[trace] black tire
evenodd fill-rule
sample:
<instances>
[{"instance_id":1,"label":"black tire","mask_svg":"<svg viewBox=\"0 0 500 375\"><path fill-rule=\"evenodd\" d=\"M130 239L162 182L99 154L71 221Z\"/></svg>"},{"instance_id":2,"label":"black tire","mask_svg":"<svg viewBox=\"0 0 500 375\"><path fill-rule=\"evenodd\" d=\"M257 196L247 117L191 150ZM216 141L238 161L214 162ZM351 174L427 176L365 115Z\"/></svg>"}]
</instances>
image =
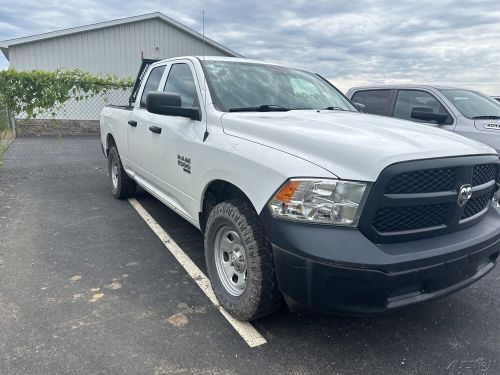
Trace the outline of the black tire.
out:
<instances>
[{"instance_id":1,"label":"black tire","mask_svg":"<svg viewBox=\"0 0 500 375\"><path fill-rule=\"evenodd\" d=\"M110 178L111 188L112 194L115 198L120 199L125 199L130 197L134 195L136 191L137 186L136 182L127 175L124 169L120 159L119 154L115 146L112 146L108 154L108 170ZM112 169L115 164L117 171L116 175L117 181L116 185L113 181L113 173Z\"/></svg>"},{"instance_id":2,"label":"black tire","mask_svg":"<svg viewBox=\"0 0 500 375\"><path fill-rule=\"evenodd\" d=\"M209 277L214 291L221 305L235 318L242 321L248 321L258 319L275 312L283 304L283 298L278 289L271 246L266 237L261 223L257 214L249 203L238 200L232 200L217 204L211 212L207 221L204 244L206 263ZM218 231L228 227L239 235L245 252L246 260L246 287L241 295L235 296L228 292L220 278L217 270L214 246Z\"/></svg>"}]
</instances>

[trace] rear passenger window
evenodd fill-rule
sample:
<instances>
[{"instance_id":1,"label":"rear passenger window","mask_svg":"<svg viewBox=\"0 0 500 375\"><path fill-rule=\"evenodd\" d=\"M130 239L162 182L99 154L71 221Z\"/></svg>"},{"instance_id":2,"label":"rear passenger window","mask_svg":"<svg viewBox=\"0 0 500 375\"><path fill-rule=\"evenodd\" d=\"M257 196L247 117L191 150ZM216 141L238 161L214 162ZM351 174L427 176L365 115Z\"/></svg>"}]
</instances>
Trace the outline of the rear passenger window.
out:
<instances>
[{"instance_id":1,"label":"rear passenger window","mask_svg":"<svg viewBox=\"0 0 500 375\"><path fill-rule=\"evenodd\" d=\"M154 91L158 91L159 86L163 73L165 69L165 66L160 66L152 69L152 70L148 78L143 91L140 102L140 107L145 108L146 106L146 99L148 93Z\"/></svg>"},{"instance_id":2,"label":"rear passenger window","mask_svg":"<svg viewBox=\"0 0 500 375\"><path fill-rule=\"evenodd\" d=\"M354 94L351 101L355 103L360 103L365 105L364 111L371 114L386 115L389 102L390 98L391 90L370 90L368 91L359 91Z\"/></svg>"}]
</instances>

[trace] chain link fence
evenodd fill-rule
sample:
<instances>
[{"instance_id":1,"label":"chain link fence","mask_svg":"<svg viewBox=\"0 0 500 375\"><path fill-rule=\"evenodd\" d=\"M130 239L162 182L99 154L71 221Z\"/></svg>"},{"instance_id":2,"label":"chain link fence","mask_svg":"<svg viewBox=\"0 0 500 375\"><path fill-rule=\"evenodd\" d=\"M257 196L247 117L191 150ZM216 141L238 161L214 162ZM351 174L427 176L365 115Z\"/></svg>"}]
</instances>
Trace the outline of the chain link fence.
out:
<instances>
[{"instance_id":1,"label":"chain link fence","mask_svg":"<svg viewBox=\"0 0 500 375\"><path fill-rule=\"evenodd\" d=\"M108 104L121 105L128 105L130 94L132 88L129 90L115 90L86 99L82 100L77 100L73 98L68 101L59 108L42 112L37 114L36 119L49 120L55 119L58 120L99 120L99 115L104 106ZM22 114L19 118L23 118Z\"/></svg>"},{"instance_id":2,"label":"chain link fence","mask_svg":"<svg viewBox=\"0 0 500 375\"><path fill-rule=\"evenodd\" d=\"M12 125L9 114L7 106L3 98L0 94L0 158L5 151L13 136Z\"/></svg>"},{"instance_id":3,"label":"chain link fence","mask_svg":"<svg viewBox=\"0 0 500 375\"><path fill-rule=\"evenodd\" d=\"M99 115L104 106L109 104L120 105L128 105L131 87L130 90L126 89L115 90L82 100L72 98L58 108L38 113L35 118L26 119L27 115L21 114L16 118L16 134L18 137L35 136L97 136L99 133Z\"/></svg>"},{"instance_id":4,"label":"chain link fence","mask_svg":"<svg viewBox=\"0 0 500 375\"><path fill-rule=\"evenodd\" d=\"M0 131L2 131L9 130L11 126L10 127L9 115L8 117L7 107L1 96L0 97Z\"/></svg>"}]
</instances>

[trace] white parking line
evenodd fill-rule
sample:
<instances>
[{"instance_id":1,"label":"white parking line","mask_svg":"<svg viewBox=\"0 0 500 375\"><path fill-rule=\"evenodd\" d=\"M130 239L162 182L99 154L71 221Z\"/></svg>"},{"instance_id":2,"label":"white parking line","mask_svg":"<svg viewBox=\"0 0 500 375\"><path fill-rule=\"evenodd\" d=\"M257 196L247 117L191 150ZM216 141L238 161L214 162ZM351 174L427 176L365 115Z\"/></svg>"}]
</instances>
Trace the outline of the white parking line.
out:
<instances>
[{"instance_id":1,"label":"white parking line","mask_svg":"<svg viewBox=\"0 0 500 375\"><path fill-rule=\"evenodd\" d=\"M267 342L265 338L249 323L239 321L231 316L219 303L212 289L210 281L203 273L169 235L151 216L135 198L130 198L129 202L153 231L157 235L167 248L215 306L218 308L221 313L245 341L251 347L261 346Z\"/></svg>"}]
</instances>

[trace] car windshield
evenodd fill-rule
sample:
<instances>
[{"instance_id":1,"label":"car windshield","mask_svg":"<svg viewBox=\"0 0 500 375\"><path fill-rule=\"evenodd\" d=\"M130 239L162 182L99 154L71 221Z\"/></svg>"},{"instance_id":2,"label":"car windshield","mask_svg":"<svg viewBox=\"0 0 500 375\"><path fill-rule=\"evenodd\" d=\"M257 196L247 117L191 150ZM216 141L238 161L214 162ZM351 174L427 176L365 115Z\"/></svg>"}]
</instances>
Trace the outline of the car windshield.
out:
<instances>
[{"instance_id":1,"label":"car windshield","mask_svg":"<svg viewBox=\"0 0 500 375\"><path fill-rule=\"evenodd\" d=\"M322 109L358 111L342 94L326 81L314 74L300 70L270 65L240 62L212 61L203 61L209 84L214 100L220 109L224 111L284 111L300 109Z\"/></svg>"},{"instance_id":2,"label":"car windshield","mask_svg":"<svg viewBox=\"0 0 500 375\"><path fill-rule=\"evenodd\" d=\"M464 116L470 119L481 119L500 118L500 103L489 97L478 92L460 89L441 89L440 91L447 97Z\"/></svg>"}]
</instances>

